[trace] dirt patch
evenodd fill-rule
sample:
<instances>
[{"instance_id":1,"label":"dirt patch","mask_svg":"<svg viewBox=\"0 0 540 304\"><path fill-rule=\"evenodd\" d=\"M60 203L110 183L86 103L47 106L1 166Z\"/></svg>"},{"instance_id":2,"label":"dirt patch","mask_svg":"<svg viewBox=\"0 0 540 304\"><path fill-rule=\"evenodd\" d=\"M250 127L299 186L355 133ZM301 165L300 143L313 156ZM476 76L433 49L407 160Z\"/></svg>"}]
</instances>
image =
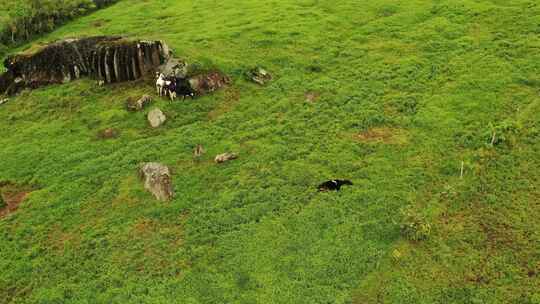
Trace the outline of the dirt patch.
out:
<instances>
[{"instance_id":1,"label":"dirt patch","mask_svg":"<svg viewBox=\"0 0 540 304\"><path fill-rule=\"evenodd\" d=\"M314 103L319 100L320 96L321 95L317 92L306 92L304 98L305 96L305 101L310 103Z\"/></svg>"},{"instance_id":2,"label":"dirt patch","mask_svg":"<svg viewBox=\"0 0 540 304\"><path fill-rule=\"evenodd\" d=\"M408 137L406 131L401 129L396 128L382 127L378 127L376 128L372 128L368 130L356 135L355 137L357 141L368 143L373 143L396 144L404 144L408 142Z\"/></svg>"},{"instance_id":3,"label":"dirt patch","mask_svg":"<svg viewBox=\"0 0 540 304\"><path fill-rule=\"evenodd\" d=\"M69 248L76 248L80 246L81 242L81 236L79 232L69 232L64 230L56 224L53 229L49 232L48 240L51 248L57 251L63 251Z\"/></svg>"},{"instance_id":4,"label":"dirt patch","mask_svg":"<svg viewBox=\"0 0 540 304\"><path fill-rule=\"evenodd\" d=\"M208 113L208 119L210 120L214 120L218 118L224 114L232 110L240 98L240 94L239 90L231 88L229 88L224 92L225 96L223 102L217 105L217 107Z\"/></svg>"},{"instance_id":5,"label":"dirt patch","mask_svg":"<svg viewBox=\"0 0 540 304\"><path fill-rule=\"evenodd\" d=\"M28 187L21 187L8 182L0 182L0 219L16 211L21 203L22 203L31 191Z\"/></svg>"},{"instance_id":6,"label":"dirt patch","mask_svg":"<svg viewBox=\"0 0 540 304\"><path fill-rule=\"evenodd\" d=\"M102 19L98 19L100 20L96 20L91 23L91 24L93 27L97 28L101 27L106 24L106 21Z\"/></svg>"}]
</instances>

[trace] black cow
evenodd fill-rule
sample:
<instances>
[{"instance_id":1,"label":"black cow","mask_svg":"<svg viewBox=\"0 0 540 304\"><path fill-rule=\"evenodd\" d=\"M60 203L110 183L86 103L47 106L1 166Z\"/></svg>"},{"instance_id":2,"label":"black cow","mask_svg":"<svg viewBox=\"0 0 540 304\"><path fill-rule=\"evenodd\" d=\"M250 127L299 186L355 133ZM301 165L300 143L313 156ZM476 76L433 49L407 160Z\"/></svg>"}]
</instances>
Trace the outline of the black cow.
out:
<instances>
[{"instance_id":1,"label":"black cow","mask_svg":"<svg viewBox=\"0 0 540 304\"><path fill-rule=\"evenodd\" d=\"M193 100L195 96L195 92L192 88L188 78L176 78L176 93L180 96L182 96L183 100L187 97L191 97Z\"/></svg>"},{"instance_id":2,"label":"black cow","mask_svg":"<svg viewBox=\"0 0 540 304\"><path fill-rule=\"evenodd\" d=\"M349 180L341 180L338 179L334 180L326 181L318 186L318 190L321 192L330 191L339 191L342 186L345 185L353 185L353 183Z\"/></svg>"}]
</instances>

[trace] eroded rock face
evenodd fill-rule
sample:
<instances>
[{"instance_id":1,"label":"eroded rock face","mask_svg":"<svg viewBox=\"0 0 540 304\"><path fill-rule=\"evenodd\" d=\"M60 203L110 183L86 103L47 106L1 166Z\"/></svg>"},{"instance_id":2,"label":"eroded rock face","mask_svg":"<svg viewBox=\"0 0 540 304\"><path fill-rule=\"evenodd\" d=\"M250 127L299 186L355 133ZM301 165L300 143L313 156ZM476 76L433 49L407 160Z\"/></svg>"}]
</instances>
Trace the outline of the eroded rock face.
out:
<instances>
[{"instance_id":1,"label":"eroded rock face","mask_svg":"<svg viewBox=\"0 0 540 304\"><path fill-rule=\"evenodd\" d=\"M162 111L158 108L154 108L148 113L147 118L151 126L151 127L156 128L160 126L166 121L166 117Z\"/></svg>"},{"instance_id":2,"label":"eroded rock face","mask_svg":"<svg viewBox=\"0 0 540 304\"><path fill-rule=\"evenodd\" d=\"M171 200L174 194L172 186L172 179L170 171L168 167L159 163L151 162L142 164L139 170L139 177L143 180L144 184L144 188L153 194L156 199L162 201L167 201Z\"/></svg>"},{"instance_id":3,"label":"eroded rock face","mask_svg":"<svg viewBox=\"0 0 540 304\"><path fill-rule=\"evenodd\" d=\"M135 80L140 78L167 60L169 55L168 47L162 41L152 41L130 40L117 36L101 36L77 39L68 39L46 45L34 50L12 56L8 56L4 62L7 72L0 76L0 94L5 92L9 94L16 93L15 80L20 77L25 87L34 88L45 85L66 82L86 76L109 83Z\"/></svg>"}]
</instances>

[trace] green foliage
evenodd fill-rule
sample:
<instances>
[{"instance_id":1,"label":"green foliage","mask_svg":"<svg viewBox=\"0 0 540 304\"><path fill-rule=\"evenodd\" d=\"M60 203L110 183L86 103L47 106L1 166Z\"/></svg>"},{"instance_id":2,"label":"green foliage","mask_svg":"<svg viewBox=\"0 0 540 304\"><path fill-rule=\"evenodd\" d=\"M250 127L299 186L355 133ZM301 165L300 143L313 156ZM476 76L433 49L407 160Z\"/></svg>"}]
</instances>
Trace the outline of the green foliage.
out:
<instances>
[{"instance_id":1,"label":"green foliage","mask_svg":"<svg viewBox=\"0 0 540 304\"><path fill-rule=\"evenodd\" d=\"M538 300L539 189L540 163L538 72L540 67L538 25L540 5L531 0L489 1L457 0L423 1L376 1L126 0L73 21L36 40L36 44L73 36L116 35L165 40L178 55L202 71L218 67L233 79L231 87L197 99L171 103L154 95L153 83L137 82L100 87L90 79L24 92L0 106L0 178L21 185L39 185L14 213L0 219L0 302L17 303L533 303ZM156 202L137 179L137 166L147 161L158 161L171 166L176 197L167 204ZM356 184L339 192L318 193L315 186L330 178L348 178ZM245 80L245 71L260 65L274 76L265 88ZM153 93L154 103L140 112L125 111L125 100ZM145 115L156 105L169 117L163 128L149 129ZM238 160L215 166L213 157L227 151L238 153ZM193 148L200 143L207 153L195 162ZM412 201L410 218L400 212L403 201ZM106 140L99 139L101 132L110 128L119 132ZM405 219L414 229L403 236L399 223ZM492 131L505 137L491 147ZM36 46L29 44L7 50L13 52ZM306 102L307 92L318 97Z\"/></svg>"},{"instance_id":2,"label":"green foliage","mask_svg":"<svg viewBox=\"0 0 540 304\"><path fill-rule=\"evenodd\" d=\"M0 0L0 56L4 55L2 48L2 44L14 44L26 41L36 35L52 31L57 26L66 22L66 21L88 13L107 4L115 2L117 0L17 0Z\"/></svg>"}]
</instances>

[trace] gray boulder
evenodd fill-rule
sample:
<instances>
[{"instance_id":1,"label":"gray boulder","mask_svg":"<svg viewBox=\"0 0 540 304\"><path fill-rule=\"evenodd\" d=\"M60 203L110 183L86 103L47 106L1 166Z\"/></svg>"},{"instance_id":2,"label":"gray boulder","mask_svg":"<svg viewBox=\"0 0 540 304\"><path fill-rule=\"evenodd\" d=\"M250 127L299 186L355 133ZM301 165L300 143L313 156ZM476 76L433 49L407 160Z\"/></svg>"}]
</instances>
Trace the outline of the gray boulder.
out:
<instances>
[{"instance_id":1,"label":"gray boulder","mask_svg":"<svg viewBox=\"0 0 540 304\"><path fill-rule=\"evenodd\" d=\"M136 100L132 99L133 98L128 98L126 102L126 107L128 111L139 111L143 109L147 104L151 103L152 99L153 98L149 95L144 94L140 99Z\"/></svg>"},{"instance_id":2,"label":"gray boulder","mask_svg":"<svg viewBox=\"0 0 540 304\"><path fill-rule=\"evenodd\" d=\"M156 128L160 126L166 121L166 117L162 111L158 108L154 108L148 113L147 118L152 128Z\"/></svg>"},{"instance_id":3,"label":"gray boulder","mask_svg":"<svg viewBox=\"0 0 540 304\"><path fill-rule=\"evenodd\" d=\"M272 80L272 76L269 72L264 69L260 67L257 67L253 69L249 71L248 71L247 75L250 80L260 85L265 85Z\"/></svg>"},{"instance_id":4,"label":"gray boulder","mask_svg":"<svg viewBox=\"0 0 540 304\"><path fill-rule=\"evenodd\" d=\"M158 67L158 71L166 76L173 76L179 78L183 78L187 77L188 71L188 65L185 61L170 57L165 63Z\"/></svg>"},{"instance_id":5,"label":"gray boulder","mask_svg":"<svg viewBox=\"0 0 540 304\"><path fill-rule=\"evenodd\" d=\"M238 158L237 154L233 153L222 153L224 154L217 155L215 158L215 162L219 164L219 163L223 163L228 161L233 160Z\"/></svg>"},{"instance_id":6,"label":"gray boulder","mask_svg":"<svg viewBox=\"0 0 540 304\"><path fill-rule=\"evenodd\" d=\"M171 200L174 194L172 186L172 180L170 171L168 167L159 163L151 162L142 164L139 170L139 177L143 180L144 184L144 188L154 195L157 200L163 201L167 201Z\"/></svg>"}]
</instances>

